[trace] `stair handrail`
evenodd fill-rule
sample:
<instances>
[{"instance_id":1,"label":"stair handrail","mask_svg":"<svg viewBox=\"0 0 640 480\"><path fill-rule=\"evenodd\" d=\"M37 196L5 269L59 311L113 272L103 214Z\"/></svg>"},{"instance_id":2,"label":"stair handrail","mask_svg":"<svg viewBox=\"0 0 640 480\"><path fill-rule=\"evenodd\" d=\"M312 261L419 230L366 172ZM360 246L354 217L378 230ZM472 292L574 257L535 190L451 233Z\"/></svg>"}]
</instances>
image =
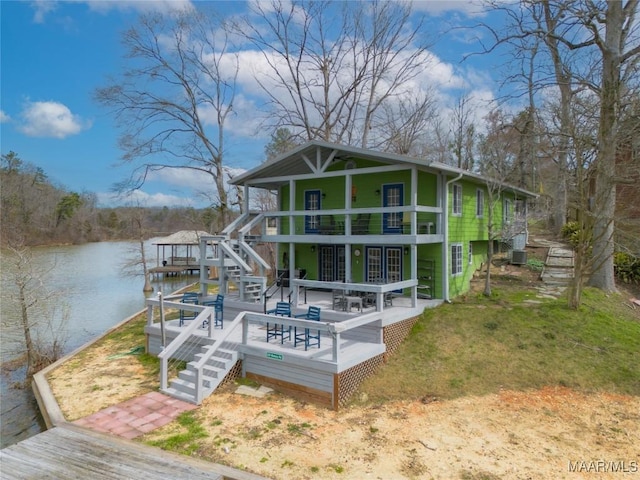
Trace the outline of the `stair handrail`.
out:
<instances>
[{"instance_id":1,"label":"stair handrail","mask_svg":"<svg viewBox=\"0 0 640 480\"><path fill-rule=\"evenodd\" d=\"M239 230L238 225L242 224L249 218L254 215L256 215L255 211L249 211L242 214L223 229L222 234L228 237L234 230Z\"/></svg>"},{"instance_id":2,"label":"stair handrail","mask_svg":"<svg viewBox=\"0 0 640 480\"><path fill-rule=\"evenodd\" d=\"M248 243L243 240L238 240L238 244L244 252L248 254L255 262L259 263L262 267L266 269L271 270L271 266L251 247Z\"/></svg>"},{"instance_id":3,"label":"stair handrail","mask_svg":"<svg viewBox=\"0 0 640 480\"><path fill-rule=\"evenodd\" d=\"M252 271L251 267L239 256L227 242L220 242L218 246L222 249L224 253L232 259L235 263L246 271Z\"/></svg>"},{"instance_id":4,"label":"stair handrail","mask_svg":"<svg viewBox=\"0 0 640 480\"><path fill-rule=\"evenodd\" d=\"M263 301L263 313L266 313L268 300L274 296L278 291L281 291L281 300L283 300L283 287L282 285L285 274L289 274L287 271L283 271L283 273L279 275L274 279L273 283L266 288L262 293ZM276 287L275 291L271 294L269 294L270 290L275 286Z\"/></svg>"},{"instance_id":5,"label":"stair handrail","mask_svg":"<svg viewBox=\"0 0 640 480\"><path fill-rule=\"evenodd\" d=\"M240 312L228 326L228 328L223 329L223 334L214 341L211 345L207 346L206 351L197 362L192 363L192 366L195 370L195 380L196 396L195 400L199 406L204 398L204 388L202 384L202 371L207 362L222 345L240 323L241 325L245 312Z\"/></svg>"},{"instance_id":6,"label":"stair handrail","mask_svg":"<svg viewBox=\"0 0 640 480\"><path fill-rule=\"evenodd\" d=\"M259 214L246 224L237 230L240 237L244 237L247 233L249 233L251 229L262 221L265 217L265 213L264 212Z\"/></svg>"},{"instance_id":7,"label":"stair handrail","mask_svg":"<svg viewBox=\"0 0 640 480\"><path fill-rule=\"evenodd\" d=\"M215 321L214 319L215 311L214 307L189 304L185 304L177 302L168 302L164 301L164 306L186 309L191 309L195 311L202 309L196 318L190 321L192 322L157 355L160 360L160 377L161 389L168 389L168 362L172 355L192 336L193 332L199 328L204 321L208 321L209 327L209 338L211 338L212 330Z\"/></svg>"}]
</instances>

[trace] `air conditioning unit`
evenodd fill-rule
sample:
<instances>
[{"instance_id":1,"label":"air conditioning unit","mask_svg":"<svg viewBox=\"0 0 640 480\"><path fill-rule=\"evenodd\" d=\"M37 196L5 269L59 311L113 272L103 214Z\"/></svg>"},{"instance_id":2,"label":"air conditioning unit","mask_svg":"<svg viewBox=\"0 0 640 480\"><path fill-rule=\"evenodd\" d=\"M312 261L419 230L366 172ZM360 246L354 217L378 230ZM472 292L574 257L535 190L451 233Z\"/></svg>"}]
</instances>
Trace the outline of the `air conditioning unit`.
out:
<instances>
[{"instance_id":1,"label":"air conditioning unit","mask_svg":"<svg viewBox=\"0 0 640 480\"><path fill-rule=\"evenodd\" d=\"M527 252L523 250L512 250L511 253L511 264L518 265L525 265L527 262Z\"/></svg>"}]
</instances>

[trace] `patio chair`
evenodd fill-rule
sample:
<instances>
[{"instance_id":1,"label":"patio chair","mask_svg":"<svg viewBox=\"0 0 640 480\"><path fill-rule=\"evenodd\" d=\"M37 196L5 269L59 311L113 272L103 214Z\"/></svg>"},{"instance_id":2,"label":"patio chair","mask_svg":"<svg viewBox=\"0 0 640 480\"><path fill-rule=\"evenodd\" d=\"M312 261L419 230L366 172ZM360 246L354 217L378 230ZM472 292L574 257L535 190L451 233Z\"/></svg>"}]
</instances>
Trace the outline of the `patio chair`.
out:
<instances>
[{"instance_id":1,"label":"patio chair","mask_svg":"<svg viewBox=\"0 0 640 480\"><path fill-rule=\"evenodd\" d=\"M333 290L332 295L332 308L337 311L341 310L345 310L345 290Z\"/></svg>"},{"instance_id":2,"label":"patio chair","mask_svg":"<svg viewBox=\"0 0 640 480\"><path fill-rule=\"evenodd\" d=\"M317 333L312 334L310 328L304 328L301 333L296 332L298 327L294 327L294 347L296 347L298 343L304 343L306 351L310 345L316 345L320 348L320 330L313 330ZM320 317L321 307L311 306L308 309L307 313L295 315L295 318L301 318L320 322Z\"/></svg>"},{"instance_id":3,"label":"patio chair","mask_svg":"<svg viewBox=\"0 0 640 480\"><path fill-rule=\"evenodd\" d=\"M281 343L283 343L286 335L289 340L291 339L291 326L287 327L286 331L283 324L270 324L268 321L267 326L267 341L268 343L270 338L274 338L281 337ZM291 305L287 302L277 302L275 309L268 310L266 314L287 317L291 317Z\"/></svg>"},{"instance_id":4,"label":"patio chair","mask_svg":"<svg viewBox=\"0 0 640 480\"><path fill-rule=\"evenodd\" d=\"M181 298L180 303L189 304L193 304L197 305L199 302L198 293L194 292L185 292ZM185 320L191 320L197 317L199 312L187 310L180 310L180 317L179 326L183 326Z\"/></svg>"},{"instance_id":5,"label":"patio chair","mask_svg":"<svg viewBox=\"0 0 640 480\"><path fill-rule=\"evenodd\" d=\"M365 235L369 233L369 225L371 214L367 213L368 214L359 214L354 221L352 227L352 235Z\"/></svg>"},{"instance_id":6,"label":"patio chair","mask_svg":"<svg viewBox=\"0 0 640 480\"><path fill-rule=\"evenodd\" d=\"M336 233L336 224L335 219L333 215L325 215L320 217L320 222L319 233L323 235L330 235Z\"/></svg>"},{"instance_id":7,"label":"patio chair","mask_svg":"<svg viewBox=\"0 0 640 480\"><path fill-rule=\"evenodd\" d=\"M223 317L224 299L224 295L220 294L217 294L216 299L212 300L204 301L202 304L206 306L213 306L215 311L214 318L214 327L220 326L221 330L223 327ZM208 324L208 320L204 320L201 328L205 328Z\"/></svg>"}]
</instances>

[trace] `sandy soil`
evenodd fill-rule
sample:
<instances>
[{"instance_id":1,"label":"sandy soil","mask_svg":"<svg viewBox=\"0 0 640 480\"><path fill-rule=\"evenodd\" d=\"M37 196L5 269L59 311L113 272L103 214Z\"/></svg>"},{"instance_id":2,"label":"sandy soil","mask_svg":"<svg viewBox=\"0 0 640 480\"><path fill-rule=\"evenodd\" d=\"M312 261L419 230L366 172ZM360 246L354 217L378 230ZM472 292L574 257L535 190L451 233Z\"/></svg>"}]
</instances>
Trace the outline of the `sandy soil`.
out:
<instances>
[{"instance_id":1,"label":"sandy soil","mask_svg":"<svg viewBox=\"0 0 640 480\"><path fill-rule=\"evenodd\" d=\"M275 479L523 479L640 478L640 398L601 393L589 395L562 388L550 388L526 392L503 391L498 394L445 401L432 398L409 402L393 402L382 406L350 407L337 412L296 401L276 393L260 398L236 394L234 386L228 386L205 401L195 414L209 434L200 440L194 456L240 468ZM152 389L154 385L138 373L137 360L131 356L107 361L107 355L94 354L89 360L56 371L50 378L53 390L67 419L73 420ZM184 432L183 428L175 422L146 436L143 441L156 440ZM623 469L627 472L604 473L605 468Z\"/></svg>"}]
</instances>

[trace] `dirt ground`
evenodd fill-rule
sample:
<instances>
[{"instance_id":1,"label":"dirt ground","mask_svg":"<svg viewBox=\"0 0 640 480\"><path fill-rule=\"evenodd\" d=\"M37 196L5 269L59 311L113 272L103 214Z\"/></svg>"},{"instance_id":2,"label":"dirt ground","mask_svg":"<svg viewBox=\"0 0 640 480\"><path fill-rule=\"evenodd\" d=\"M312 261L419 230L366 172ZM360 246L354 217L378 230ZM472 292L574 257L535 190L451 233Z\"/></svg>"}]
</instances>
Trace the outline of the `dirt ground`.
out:
<instances>
[{"instance_id":1,"label":"dirt ground","mask_svg":"<svg viewBox=\"0 0 640 480\"><path fill-rule=\"evenodd\" d=\"M444 401L433 398L374 406L346 408L337 412L295 401L275 392L261 399L237 394L234 386L228 386L205 401L195 414L206 430L207 436L199 439L193 455L276 479L521 479L640 478L640 398L601 393L585 394L562 388L549 388L526 392L504 391L497 394ZM53 390L67 419L73 420L151 390L155 385L139 373L139 363L131 356L108 360L109 352L96 352L88 359L67 369L58 369L50 378ZM175 422L146 436L143 441L154 440L186 432L185 428ZM605 469L619 471L605 474Z\"/></svg>"}]
</instances>

